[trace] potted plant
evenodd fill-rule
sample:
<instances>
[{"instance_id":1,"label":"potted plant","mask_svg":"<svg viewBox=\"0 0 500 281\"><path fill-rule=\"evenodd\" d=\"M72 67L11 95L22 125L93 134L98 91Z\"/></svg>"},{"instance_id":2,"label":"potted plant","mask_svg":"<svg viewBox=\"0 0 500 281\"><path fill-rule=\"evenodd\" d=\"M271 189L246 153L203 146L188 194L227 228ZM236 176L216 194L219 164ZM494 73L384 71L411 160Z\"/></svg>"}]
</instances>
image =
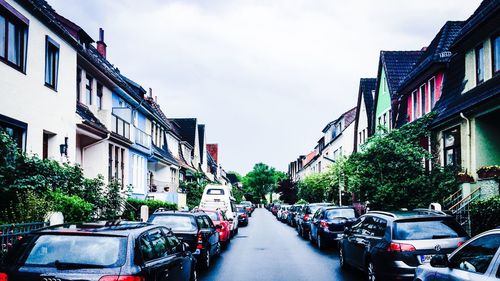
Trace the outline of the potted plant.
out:
<instances>
[{"instance_id":1,"label":"potted plant","mask_svg":"<svg viewBox=\"0 0 500 281\"><path fill-rule=\"evenodd\" d=\"M457 175L457 180L461 183L470 183L474 182L474 178L466 172L459 172Z\"/></svg>"},{"instance_id":2,"label":"potted plant","mask_svg":"<svg viewBox=\"0 0 500 281\"><path fill-rule=\"evenodd\" d=\"M492 165L490 166L484 166L478 169L477 171L478 177L483 179L487 178L491 178L500 177L500 166L496 165Z\"/></svg>"}]
</instances>

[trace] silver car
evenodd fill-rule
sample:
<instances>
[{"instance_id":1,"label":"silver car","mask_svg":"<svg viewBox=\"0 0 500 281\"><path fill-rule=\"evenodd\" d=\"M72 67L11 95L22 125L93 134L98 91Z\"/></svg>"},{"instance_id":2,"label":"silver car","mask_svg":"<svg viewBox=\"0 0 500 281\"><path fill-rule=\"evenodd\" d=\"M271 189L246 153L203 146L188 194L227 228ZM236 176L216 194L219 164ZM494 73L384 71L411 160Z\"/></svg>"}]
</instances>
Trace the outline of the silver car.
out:
<instances>
[{"instance_id":1,"label":"silver car","mask_svg":"<svg viewBox=\"0 0 500 281\"><path fill-rule=\"evenodd\" d=\"M416 274L415 281L472 281L500 281L500 229L497 228L478 235L467 242L453 252L449 256L445 255L435 255L431 260L430 264L426 264L419 266L416 270Z\"/></svg>"}]
</instances>

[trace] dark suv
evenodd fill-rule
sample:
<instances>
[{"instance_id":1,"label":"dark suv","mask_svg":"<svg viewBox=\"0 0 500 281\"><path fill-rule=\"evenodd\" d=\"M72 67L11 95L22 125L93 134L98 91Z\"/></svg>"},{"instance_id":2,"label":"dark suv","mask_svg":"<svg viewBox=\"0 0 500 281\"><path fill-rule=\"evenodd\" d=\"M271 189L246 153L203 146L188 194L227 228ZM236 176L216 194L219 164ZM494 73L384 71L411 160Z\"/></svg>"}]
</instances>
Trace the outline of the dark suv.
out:
<instances>
[{"instance_id":1,"label":"dark suv","mask_svg":"<svg viewBox=\"0 0 500 281\"><path fill-rule=\"evenodd\" d=\"M310 226L310 222L312 219L313 214L321 207L329 207L334 205L331 203L313 203L311 204L307 204L303 206L301 210L297 213L296 218L297 216L297 231L299 235L305 238L309 237Z\"/></svg>"},{"instance_id":2,"label":"dark suv","mask_svg":"<svg viewBox=\"0 0 500 281\"><path fill-rule=\"evenodd\" d=\"M148 222L168 227L182 241L188 244L190 249L197 259L200 266L206 269L210 267L212 257L219 255L221 251L221 246L217 229L222 226L215 226L214 224L208 215L202 211L198 212L190 212L168 211L159 210L153 213L149 218Z\"/></svg>"},{"instance_id":3,"label":"dark suv","mask_svg":"<svg viewBox=\"0 0 500 281\"><path fill-rule=\"evenodd\" d=\"M416 267L422 264L430 262L433 255L440 254L449 254L469 238L463 228L457 223L453 217L437 211L423 210L415 210L412 211L384 212L374 211L360 217L351 228L347 229L339 245L339 261L342 268L350 266L360 269L365 272L368 280L377 280L406 279L411 280L414 276Z\"/></svg>"},{"instance_id":4,"label":"dark suv","mask_svg":"<svg viewBox=\"0 0 500 281\"><path fill-rule=\"evenodd\" d=\"M317 247L321 249L334 244L343 237L345 227L351 226L357 218L357 214L354 208L350 207L320 207L314 214L310 226L309 239L312 243L316 241Z\"/></svg>"},{"instance_id":5,"label":"dark suv","mask_svg":"<svg viewBox=\"0 0 500 281\"><path fill-rule=\"evenodd\" d=\"M100 223L71 225L61 225L39 230L26 235L9 251L4 264L0 268L0 275L10 281L70 280L82 280L97 281L120 280L148 281L161 280L196 280L195 260L185 244L179 241L170 230L164 227L145 223L127 222L109 224Z\"/></svg>"}]
</instances>

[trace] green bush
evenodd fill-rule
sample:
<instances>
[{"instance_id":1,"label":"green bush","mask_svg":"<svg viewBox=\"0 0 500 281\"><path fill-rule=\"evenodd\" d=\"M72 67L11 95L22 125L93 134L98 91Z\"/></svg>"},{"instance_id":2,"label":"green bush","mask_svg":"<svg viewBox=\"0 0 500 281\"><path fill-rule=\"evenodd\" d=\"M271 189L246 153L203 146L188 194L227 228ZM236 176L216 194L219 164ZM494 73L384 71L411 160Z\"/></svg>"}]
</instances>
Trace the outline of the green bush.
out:
<instances>
[{"instance_id":1,"label":"green bush","mask_svg":"<svg viewBox=\"0 0 500 281\"><path fill-rule=\"evenodd\" d=\"M148 206L150 216L156 209L163 208L167 210L178 210L177 204L173 203L156 200L142 200L140 199L128 198L124 214L124 217L129 220L140 220L140 209L142 205Z\"/></svg>"},{"instance_id":2,"label":"green bush","mask_svg":"<svg viewBox=\"0 0 500 281\"><path fill-rule=\"evenodd\" d=\"M53 210L50 198L45 196L42 196L31 190L24 190L15 192L15 199L12 201L10 201L6 208L0 212L0 220L2 223L8 223L15 222L19 223L36 222L43 221L46 214Z\"/></svg>"},{"instance_id":3,"label":"green bush","mask_svg":"<svg viewBox=\"0 0 500 281\"><path fill-rule=\"evenodd\" d=\"M500 226L500 196L496 196L491 198L474 202L470 205L471 226L471 230L473 235L475 235L490 229Z\"/></svg>"},{"instance_id":4,"label":"green bush","mask_svg":"<svg viewBox=\"0 0 500 281\"><path fill-rule=\"evenodd\" d=\"M58 211L63 213L65 222L87 222L93 219L92 218L94 208L93 204L87 202L81 198L75 195L71 196L63 194L59 192L51 192L51 198L53 202L53 211Z\"/></svg>"}]
</instances>

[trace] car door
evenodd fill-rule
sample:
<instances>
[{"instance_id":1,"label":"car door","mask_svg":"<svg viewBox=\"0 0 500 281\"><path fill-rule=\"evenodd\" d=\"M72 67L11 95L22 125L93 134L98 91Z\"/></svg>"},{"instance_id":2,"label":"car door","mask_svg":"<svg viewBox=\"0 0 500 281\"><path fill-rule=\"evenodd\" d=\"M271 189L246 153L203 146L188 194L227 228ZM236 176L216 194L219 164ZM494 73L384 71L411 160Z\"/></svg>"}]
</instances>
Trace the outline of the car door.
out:
<instances>
[{"instance_id":1,"label":"car door","mask_svg":"<svg viewBox=\"0 0 500 281\"><path fill-rule=\"evenodd\" d=\"M205 223L209 232L209 240L213 253L211 254L215 254L218 249L219 238L219 234L216 229L215 226L208 216L203 216L203 218L205 221Z\"/></svg>"},{"instance_id":2,"label":"car door","mask_svg":"<svg viewBox=\"0 0 500 281\"><path fill-rule=\"evenodd\" d=\"M179 259L174 255L169 255L167 249L168 247L167 240L161 228L155 228L144 233L137 239L136 246L139 250L135 252L140 253L142 261L142 269L147 281L162 281L179 280L181 263Z\"/></svg>"},{"instance_id":3,"label":"car door","mask_svg":"<svg viewBox=\"0 0 500 281\"><path fill-rule=\"evenodd\" d=\"M174 255L179 261L181 266L180 267L179 274L176 280L189 280L193 266L192 262L192 258L188 248L183 246L182 242L169 230L165 229L164 234L168 243L168 247L167 252L168 250L169 255Z\"/></svg>"},{"instance_id":4,"label":"car door","mask_svg":"<svg viewBox=\"0 0 500 281\"><path fill-rule=\"evenodd\" d=\"M362 227L366 218L366 216L364 216L359 218L357 222L353 224L344 238L343 248L344 252L344 256L347 261L351 264L355 266L359 266L357 257L355 256L357 255L356 250L357 246L356 245L357 238L362 232Z\"/></svg>"},{"instance_id":5,"label":"car door","mask_svg":"<svg viewBox=\"0 0 500 281\"><path fill-rule=\"evenodd\" d=\"M315 241L317 238L318 230L321 218L322 212L323 211L322 208L319 208L314 214L311 223L311 236Z\"/></svg>"},{"instance_id":6,"label":"car door","mask_svg":"<svg viewBox=\"0 0 500 281\"><path fill-rule=\"evenodd\" d=\"M372 237L372 231L370 230L374 228L374 220L372 216L366 216L361 225L354 234L350 243L352 246L351 251L352 249L352 256L354 265L360 268L364 268L364 265L366 253L370 246L370 241Z\"/></svg>"},{"instance_id":7,"label":"car door","mask_svg":"<svg viewBox=\"0 0 500 281\"><path fill-rule=\"evenodd\" d=\"M450 257L449 266L444 268L435 268L436 272L434 276L434 280L439 281L473 281L480 280L485 281L494 280L498 280L495 276L499 270L497 265L494 261L498 260L500 243L500 234L496 233L483 236L472 241L455 253Z\"/></svg>"}]
</instances>

